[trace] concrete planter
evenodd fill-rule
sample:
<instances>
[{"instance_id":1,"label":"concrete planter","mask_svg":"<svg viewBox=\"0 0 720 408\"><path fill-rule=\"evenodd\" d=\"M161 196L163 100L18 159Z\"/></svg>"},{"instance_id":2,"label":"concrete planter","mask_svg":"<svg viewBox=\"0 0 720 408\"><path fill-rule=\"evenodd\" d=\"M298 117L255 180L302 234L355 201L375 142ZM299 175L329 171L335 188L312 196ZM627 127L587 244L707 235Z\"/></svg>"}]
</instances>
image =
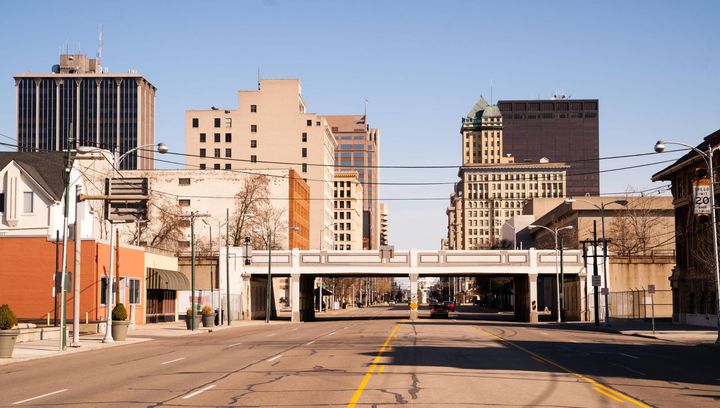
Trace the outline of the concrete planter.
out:
<instances>
[{"instance_id":1,"label":"concrete planter","mask_svg":"<svg viewBox=\"0 0 720 408\"><path fill-rule=\"evenodd\" d=\"M126 339L128 328L130 324L129 319L124 321L112 321L112 325L111 329L113 340L118 341L125 341Z\"/></svg>"},{"instance_id":2,"label":"concrete planter","mask_svg":"<svg viewBox=\"0 0 720 408\"><path fill-rule=\"evenodd\" d=\"M186 315L186 324L187 330L196 330L199 328L200 320L200 319L197 315L193 320L192 316L188 315L187 317Z\"/></svg>"},{"instance_id":3,"label":"concrete planter","mask_svg":"<svg viewBox=\"0 0 720 408\"><path fill-rule=\"evenodd\" d=\"M16 339L20 332L19 330L0 330L0 358L11 358L16 340Z\"/></svg>"},{"instance_id":4,"label":"concrete planter","mask_svg":"<svg viewBox=\"0 0 720 408\"><path fill-rule=\"evenodd\" d=\"M202 315L202 319L203 327L214 327L215 315L214 313L211 314L204 314Z\"/></svg>"}]
</instances>

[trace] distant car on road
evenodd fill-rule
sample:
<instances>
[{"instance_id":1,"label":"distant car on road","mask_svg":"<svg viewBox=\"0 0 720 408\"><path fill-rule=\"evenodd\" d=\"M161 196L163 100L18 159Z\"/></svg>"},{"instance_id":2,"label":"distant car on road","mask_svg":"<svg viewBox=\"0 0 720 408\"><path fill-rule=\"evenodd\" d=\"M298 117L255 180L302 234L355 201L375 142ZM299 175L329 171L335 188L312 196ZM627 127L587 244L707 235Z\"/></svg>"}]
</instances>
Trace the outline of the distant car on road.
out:
<instances>
[{"instance_id":1,"label":"distant car on road","mask_svg":"<svg viewBox=\"0 0 720 408\"><path fill-rule=\"evenodd\" d=\"M430 318L441 317L447 318L449 317L448 308L441 304L437 304L432 306L430 313Z\"/></svg>"},{"instance_id":2,"label":"distant car on road","mask_svg":"<svg viewBox=\"0 0 720 408\"><path fill-rule=\"evenodd\" d=\"M453 301L444 301L443 304L448 310L454 312L456 308L455 306L455 302Z\"/></svg>"}]
</instances>

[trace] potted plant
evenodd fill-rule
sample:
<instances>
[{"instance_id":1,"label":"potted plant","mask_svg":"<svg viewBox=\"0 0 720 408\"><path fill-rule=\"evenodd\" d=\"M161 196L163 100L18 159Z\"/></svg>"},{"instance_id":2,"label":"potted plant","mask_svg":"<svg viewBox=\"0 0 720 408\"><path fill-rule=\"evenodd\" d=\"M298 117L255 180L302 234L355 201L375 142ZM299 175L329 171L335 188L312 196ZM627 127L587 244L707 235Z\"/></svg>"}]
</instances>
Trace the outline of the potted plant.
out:
<instances>
[{"instance_id":1,"label":"potted plant","mask_svg":"<svg viewBox=\"0 0 720 408\"><path fill-rule=\"evenodd\" d=\"M202 309L202 322L204 327L213 327L215 318L215 314L213 310L209 305L205 305Z\"/></svg>"},{"instance_id":2,"label":"potted plant","mask_svg":"<svg viewBox=\"0 0 720 408\"><path fill-rule=\"evenodd\" d=\"M20 331L11 329L17 325L17 318L7 304L0 306L0 358L10 358L12 354L17 337Z\"/></svg>"},{"instance_id":3,"label":"potted plant","mask_svg":"<svg viewBox=\"0 0 720 408\"><path fill-rule=\"evenodd\" d=\"M125 341L126 339L128 328L130 323L127 319L127 311L122 303L118 303L112 310L112 336L115 341Z\"/></svg>"},{"instance_id":4,"label":"potted plant","mask_svg":"<svg viewBox=\"0 0 720 408\"><path fill-rule=\"evenodd\" d=\"M196 315L194 319L193 320L192 312L192 308L188 307L186 313L186 324L187 330L197 330L199 326L200 321Z\"/></svg>"}]
</instances>

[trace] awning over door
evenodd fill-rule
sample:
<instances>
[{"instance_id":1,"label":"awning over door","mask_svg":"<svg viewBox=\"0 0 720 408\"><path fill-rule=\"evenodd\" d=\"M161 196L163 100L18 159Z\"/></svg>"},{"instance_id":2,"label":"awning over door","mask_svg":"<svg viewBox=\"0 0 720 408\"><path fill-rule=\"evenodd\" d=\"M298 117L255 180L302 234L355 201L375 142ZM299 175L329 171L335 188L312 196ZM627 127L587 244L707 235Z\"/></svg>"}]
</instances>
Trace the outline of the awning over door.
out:
<instances>
[{"instance_id":1,"label":"awning over door","mask_svg":"<svg viewBox=\"0 0 720 408\"><path fill-rule=\"evenodd\" d=\"M182 273L175 271L151 268L147 268L146 289L182 290L191 290L190 280Z\"/></svg>"}]
</instances>

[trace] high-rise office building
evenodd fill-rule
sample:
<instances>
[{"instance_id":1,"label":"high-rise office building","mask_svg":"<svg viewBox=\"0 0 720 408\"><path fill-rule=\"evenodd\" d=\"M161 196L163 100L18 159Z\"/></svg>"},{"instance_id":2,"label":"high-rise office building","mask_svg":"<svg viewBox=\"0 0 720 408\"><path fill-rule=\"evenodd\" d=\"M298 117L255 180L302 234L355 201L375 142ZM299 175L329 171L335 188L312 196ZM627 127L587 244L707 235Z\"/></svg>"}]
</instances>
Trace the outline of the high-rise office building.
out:
<instances>
[{"instance_id":1,"label":"high-rise office building","mask_svg":"<svg viewBox=\"0 0 720 408\"><path fill-rule=\"evenodd\" d=\"M302 95L300 81L296 79L268 79L260 81L258 89L238 91L238 108L231 109L186 110L186 165L188 169L227 170L247 169L292 168L305 180L310 188L310 248L333 248L333 231L329 227L333 224L334 172L336 140L324 117L307 111L307 104Z\"/></svg>"},{"instance_id":2,"label":"high-rise office building","mask_svg":"<svg viewBox=\"0 0 720 408\"><path fill-rule=\"evenodd\" d=\"M336 171L334 182L335 189L334 220L334 250L363 250L363 188L358 179L358 175L356 171Z\"/></svg>"},{"instance_id":3,"label":"high-rise office building","mask_svg":"<svg viewBox=\"0 0 720 408\"><path fill-rule=\"evenodd\" d=\"M47 74L15 74L17 123L17 143L19 151L59 151L67 149L68 135L72 126L73 147L90 146L106 149L122 154L134 148L154 144L154 109L156 88L145 78L133 71L123 74L104 72L98 61L79 54L62 54L58 65L52 66L52 72ZM122 163L122 169L150 169L154 167L152 150L131 153Z\"/></svg>"},{"instance_id":4,"label":"high-rise office building","mask_svg":"<svg viewBox=\"0 0 720 408\"><path fill-rule=\"evenodd\" d=\"M497 105L502 114L504 131L503 135L504 151L511 154L517 162L537 162L544 157L553 162L564 162L570 166L567 172L567 196L598 195L600 191L599 180L599 126L598 122L599 108L597 99L560 99L547 100L500 100Z\"/></svg>"},{"instance_id":5,"label":"high-rise office building","mask_svg":"<svg viewBox=\"0 0 720 408\"><path fill-rule=\"evenodd\" d=\"M335 158L337 169L343 171L357 171L360 182L363 186L364 195L363 206L363 249L378 249L380 244L380 220L378 200L379 196L378 183L380 179L380 171L377 167L380 163L379 129L369 127L366 115L330 115L325 117L338 143L335 153Z\"/></svg>"}]
</instances>

